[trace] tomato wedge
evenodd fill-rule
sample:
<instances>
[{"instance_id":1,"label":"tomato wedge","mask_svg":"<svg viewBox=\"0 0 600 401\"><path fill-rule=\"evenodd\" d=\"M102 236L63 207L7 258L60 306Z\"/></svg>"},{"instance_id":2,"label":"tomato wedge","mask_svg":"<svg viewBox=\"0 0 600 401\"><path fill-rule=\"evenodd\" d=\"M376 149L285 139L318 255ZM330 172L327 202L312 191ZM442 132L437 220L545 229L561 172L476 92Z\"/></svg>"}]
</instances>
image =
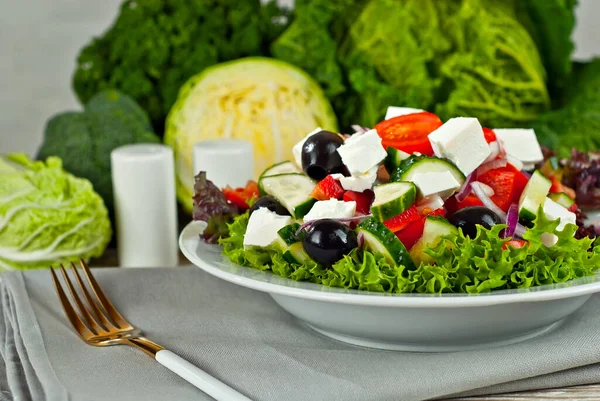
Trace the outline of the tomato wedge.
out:
<instances>
[{"instance_id":1,"label":"tomato wedge","mask_svg":"<svg viewBox=\"0 0 600 401\"><path fill-rule=\"evenodd\" d=\"M419 219L411 223L403 229L395 233L396 235L404 245L406 249L410 250L418 241L422 237L424 229L426 219L427 215L436 216L434 215L444 216L445 215L443 207L426 214L422 214Z\"/></svg>"},{"instance_id":2,"label":"tomato wedge","mask_svg":"<svg viewBox=\"0 0 600 401\"><path fill-rule=\"evenodd\" d=\"M347 202L351 201L355 201L357 205L356 208L356 212L362 214L368 214L370 210L371 205L374 199L374 192L370 190L366 190L362 192L350 191L346 191L343 195L343 201Z\"/></svg>"},{"instance_id":3,"label":"tomato wedge","mask_svg":"<svg viewBox=\"0 0 600 401\"><path fill-rule=\"evenodd\" d=\"M425 155L432 156L434 153L428 138L429 134L438 128L443 124L441 120L437 115L427 112L421 112L396 117L380 122L374 127L382 139L382 144L386 147L393 147L408 153L420 152Z\"/></svg>"},{"instance_id":4,"label":"tomato wedge","mask_svg":"<svg viewBox=\"0 0 600 401\"><path fill-rule=\"evenodd\" d=\"M237 206L243 210L247 210L249 207L248 201L249 202L253 199L259 199L259 191L257 183L254 181L248 181L246 187L234 188L229 186L225 187L222 191L227 201Z\"/></svg>"},{"instance_id":5,"label":"tomato wedge","mask_svg":"<svg viewBox=\"0 0 600 401\"><path fill-rule=\"evenodd\" d=\"M521 172L508 163L506 166L491 170L477 177L477 181L487 185L494 190L494 194L489 198L500 208L506 212L512 203L518 203L520 196L528 181L527 177ZM483 204L476 195L470 194L463 202L456 202L455 196L451 198L446 202L446 206L451 213L469 206L483 206Z\"/></svg>"},{"instance_id":6,"label":"tomato wedge","mask_svg":"<svg viewBox=\"0 0 600 401\"><path fill-rule=\"evenodd\" d=\"M328 200L332 198L337 199L341 199L344 194L344 190L339 182L330 175L328 175L318 183L313 191L310 196L318 200Z\"/></svg>"},{"instance_id":7,"label":"tomato wedge","mask_svg":"<svg viewBox=\"0 0 600 401\"><path fill-rule=\"evenodd\" d=\"M502 249L505 250L510 246L516 248L521 248L527 244L528 242L524 240L511 240L509 241L508 241L502 245Z\"/></svg>"},{"instance_id":8,"label":"tomato wedge","mask_svg":"<svg viewBox=\"0 0 600 401\"><path fill-rule=\"evenodd\" d=\"M568 195L571 199L575 199L576 195L575 190L563 184L562 183L557 177L552 176L548 178L552 181L552 185L549 191L551 193L558 193L563 192Z\"/></svg>"},{"instance_id":9,"label":"tomato wedge","mask_svg":"<svg viewBox=\"0 0 600 401\"><path fill-rule=\"evenodd\" d=\"M483 127L484 138L488 144L496 141L497 139L495 132L491 129Z\"/></svg>"},{"instance_id":10,"label":"tomato wedge","mask_svg":"<svg viewBox=\"0 0 600 401\"><path fill-rule=\"evenodd\" d=\"M418 211L415 205L413 205L399 215L392 218L388 220L384 221L384 225L394 233L402 230L415 221L420 220L421 216Z\"/></svg>"}]
</instances>

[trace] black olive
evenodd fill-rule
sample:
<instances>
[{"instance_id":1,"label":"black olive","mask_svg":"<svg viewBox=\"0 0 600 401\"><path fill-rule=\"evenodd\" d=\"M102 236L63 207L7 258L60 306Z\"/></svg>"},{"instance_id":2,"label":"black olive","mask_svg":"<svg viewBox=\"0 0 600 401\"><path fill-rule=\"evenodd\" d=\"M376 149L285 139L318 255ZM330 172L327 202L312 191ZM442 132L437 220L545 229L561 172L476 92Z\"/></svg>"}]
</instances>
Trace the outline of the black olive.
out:
<instances>
[{"instance_id":1,"label":"black olive","mask_svg":"<svg viewBox=\"0 0 600 401\"><path fill-rule=\"evenodd\" d=\"M357 234L347 226L335 220L329 219L323 219L314 222L307 231L306 235L302 241L303 246L308 255L317 262L328 266L333 264L342 258L346 254L358 246Z\"/></svg>"},{"instance_id":2,"label":"black olive","mask_svg":"<svg viewBox=\"0 0 600 401\"><path fill-rule=\"evenodd\" d=\"M304 143L302 149L302 167L304 172L310 177L319 181L326 177L327 175L337 173L348 175L347 168L345 167L337 150L345 141L337 134L329 131L321 131L310 136Z\"/></svg>"},{"instance_id":3,"label":"black olive","mask_svg":"<svg viewBox=\"0 0 600 401\"><path fill-rule=\"evenodd\" d=\"M286 216L291 215L287 209L274 197L269 195L263 197L256 201L250 209L250 214L262 207L266 208L271 211L279 215Z\"/></svg>"},{"instance_id":4,"label":"black olive","mask_svg":"<svg viewBox=\"0 0 600 401\"><path fill-rule=\"evenodd\" d=\"M488 229L492 228L495 225L504 223L498 215L488 208L480 206L474 206L470 207L467 207L458 211L451 216L449 220L453 225L461 229L465 235L471 238L475 238L477 233L476 225L480 225Z\"/></svg>"}]
</instances>

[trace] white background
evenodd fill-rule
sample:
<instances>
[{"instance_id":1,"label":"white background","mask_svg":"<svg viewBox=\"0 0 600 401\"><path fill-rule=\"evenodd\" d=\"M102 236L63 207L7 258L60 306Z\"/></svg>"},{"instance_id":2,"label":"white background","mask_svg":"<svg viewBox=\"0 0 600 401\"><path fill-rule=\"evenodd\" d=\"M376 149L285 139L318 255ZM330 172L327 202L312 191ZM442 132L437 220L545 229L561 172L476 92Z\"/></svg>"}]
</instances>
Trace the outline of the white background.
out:
<instances>
[{"instance_id":1,"label":"white background","mask_svg":"<svg viewBox=\"0 0 600 401\"><path fill-rule=\"evenodd\" d=\"M38 148L46 120L55 113L80 108L71 90L70 81L78 52L93 36L101 34L110 24L117 13L121 0L0 0L0 154L16 151L23 151L33 155ZM600 0L581 0L577 12L578 24L573 36L576 44L575 59L587 59L600 53Z\"/></svg>"}]
</instances>

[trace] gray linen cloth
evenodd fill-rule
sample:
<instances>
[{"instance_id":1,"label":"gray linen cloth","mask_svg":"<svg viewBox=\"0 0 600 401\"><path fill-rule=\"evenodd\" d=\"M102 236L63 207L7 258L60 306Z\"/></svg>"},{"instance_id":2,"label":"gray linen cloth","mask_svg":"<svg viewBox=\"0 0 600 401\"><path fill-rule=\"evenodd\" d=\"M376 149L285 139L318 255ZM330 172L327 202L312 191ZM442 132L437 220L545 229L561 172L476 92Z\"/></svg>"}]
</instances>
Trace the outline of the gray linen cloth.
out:
<instances>
[{"instance_id":1,"label":"gray linen cloth","mask_svg":"<svg viewBox=\"0 0 600 401\"><path fill-rule=\"evenodd\" d=\"M600 381L600 297L594 297L575 315L556 330L544 336L518 344L490 349L457 353L405 353L367 349L344 344L316 334L278 307L267 294L239 287L210 276L195 267L161 269L95 269L95 275L111 299L131 322L144 330L147 336L255 400L290 401L383 400L406 401L470 394L480 394L585 384ZM60 306L48 270L5 273L1 286L0 353L6 369L0 373L0 400L176 400L210 400L207 396L160 365L142 352L123 346L99 348L86 345L75 335Z\"/></svg>"}]
</instances>

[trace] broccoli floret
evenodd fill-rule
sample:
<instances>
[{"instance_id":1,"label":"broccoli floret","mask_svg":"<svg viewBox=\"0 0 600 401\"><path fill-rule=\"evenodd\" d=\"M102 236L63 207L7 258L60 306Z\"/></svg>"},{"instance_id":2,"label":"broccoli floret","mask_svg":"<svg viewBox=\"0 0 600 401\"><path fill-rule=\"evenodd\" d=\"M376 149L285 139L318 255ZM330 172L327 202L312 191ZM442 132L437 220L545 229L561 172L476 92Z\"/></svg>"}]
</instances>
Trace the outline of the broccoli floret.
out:
<instances>
[{"instance_id":1,"label":"broccoli floret","mask_svg":"<svg viewBox=\"0 0 600 401\"><path fill-rule=\"evenodd\" d=\"M272 3L262 6L259 0L127 0L122 4L120 13L112 27L101 37L95 39L81 51L73 80L73 87L79 99L85 104L99 90L110 88L117 89L132 97L148 112L156 132L162 133L166 115L176 99L179 89L191 76L216 63L250 55L266 55L268 44L286 28L288 12Z\"/></svg>"},{"instance_id":2,"label":"broccoli floret","mask_svg":"<svg viewBox=\"0 0 600 401\"><path fill-rule=\"evenodd\" d=\"M86 178L91 181L96 191L103 198L112 217L113 213L113 199L110 154L113 149L123 145L135 143L159 143L160 139L153 131L147 114L137 105L133 99L114 90L106 90L92 97L82 112L67 112L56 115L48 121L45 131L43 142L37 156L37 160L44 160L50 156L59 156L63 161L63 168L76 176Z\"/></svg>"}]
</instances>

